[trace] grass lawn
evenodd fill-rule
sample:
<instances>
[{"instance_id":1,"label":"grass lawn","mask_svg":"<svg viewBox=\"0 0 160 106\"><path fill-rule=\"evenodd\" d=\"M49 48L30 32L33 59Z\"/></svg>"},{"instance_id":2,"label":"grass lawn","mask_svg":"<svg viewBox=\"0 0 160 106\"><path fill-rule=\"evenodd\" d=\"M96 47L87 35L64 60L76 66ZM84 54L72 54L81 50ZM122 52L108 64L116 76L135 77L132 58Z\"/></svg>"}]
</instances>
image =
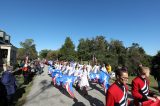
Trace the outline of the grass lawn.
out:
<instances>
[{"instance_id":1,"label":"grass lawn","mask_svg":"<svg viewBox=\"0 0 160 106\"><path fill-rule=\"evenodd\" d=\"M25 102L27 96L31 89L32 85L32 81L27 85L25 85L23 84L24 80L23 75L16 75L16 78L18 87L15 96L14 94L14 99L13 104L16 106L22 106Z\"/></svg>"},{"instance_id":2,"label":"grass lawn","mask_svg":"<svg viewBox=\"0 0 160 106\"><path fill-rule=\"evenodd\" d=\"M20 89L20 91L24 91L24 92L21 98L20 97L15 105L16 106L21 106L25 103L27 95L28 95L31 89L33 83L31 82L26 86L24 87L23 85Z\"/></svg>"}]
</instances>

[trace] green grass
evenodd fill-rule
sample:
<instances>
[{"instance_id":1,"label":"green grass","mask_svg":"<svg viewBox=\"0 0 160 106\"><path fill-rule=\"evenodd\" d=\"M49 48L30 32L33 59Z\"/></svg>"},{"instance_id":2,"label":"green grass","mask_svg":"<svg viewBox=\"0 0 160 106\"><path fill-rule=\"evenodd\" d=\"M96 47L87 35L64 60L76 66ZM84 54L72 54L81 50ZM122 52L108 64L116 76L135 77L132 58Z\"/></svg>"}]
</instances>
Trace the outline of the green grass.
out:
<instances>
[{"instance_id":1,"label":"green grass","mask_svg":"<svg viewBox=\"0 0 160 106\"><path fill-rule=\"evenodd\" d=\"M25 90L25 92L22 96L22 97L18 99L17 104L16 102L15 106L21 106L25 103L27 96L31 90L33 82L31 81L26 87L24 90Z\"/></svg>"},{"instance_id":2,"label":"green grass","mask_svg":"<svg viewBox=\"0 0 160 106\"><path fill-rule=\"evenodd\" d=\"M18 88L14 97L14 102L15 106L21 106L25 103L27 95L28 95L32 87L33 82L34 78L33 79L28 85L25 85L23 84L24 80L23 75L16 75L17 84Z\"/></svg>"},{"instance_id":3,"label":"green grass","mask_svg":"<svg viewBox=\"0 0 160 106\"><path fill-rule=\"evenodd\" d=\"M19 88L23 85L24 79L22 75L15 75L17 83L18 88Z\"/></svg>"}]
</instances>

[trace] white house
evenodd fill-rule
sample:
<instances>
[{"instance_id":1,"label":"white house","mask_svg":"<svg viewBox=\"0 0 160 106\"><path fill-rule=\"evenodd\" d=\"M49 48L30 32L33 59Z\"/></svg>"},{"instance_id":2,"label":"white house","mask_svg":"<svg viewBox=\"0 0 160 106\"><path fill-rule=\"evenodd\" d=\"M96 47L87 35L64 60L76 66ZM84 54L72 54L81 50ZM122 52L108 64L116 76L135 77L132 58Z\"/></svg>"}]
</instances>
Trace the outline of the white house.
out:
<instances>
[{"instance_id":1,"label":"white house","mask_svg":"<svg viewBox=\"0 0 160 106\"><path fill-rule=\"evenodd\" d=\"M6 32L0 30L0 71L1 71L5 70L7 65L12 65L16 64L16 58L17 48L10 43L10 39L11 37L10 36L6 34Z\"/></svg>"}]
</instances>

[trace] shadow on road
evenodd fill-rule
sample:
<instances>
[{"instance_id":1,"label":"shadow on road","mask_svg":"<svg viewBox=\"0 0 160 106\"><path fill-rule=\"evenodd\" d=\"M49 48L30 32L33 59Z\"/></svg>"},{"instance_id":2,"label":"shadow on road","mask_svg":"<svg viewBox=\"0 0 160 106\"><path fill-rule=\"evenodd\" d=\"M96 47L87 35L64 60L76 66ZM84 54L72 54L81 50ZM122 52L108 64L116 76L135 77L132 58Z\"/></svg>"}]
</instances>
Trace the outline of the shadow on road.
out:
<instances>
[{"instance_id":1,"label":"shadow on road","mask_svg":"<svg viewBox=\"0 0 160 106\"><path fill-rule=\"evenodd\" d=\"M104 89L102 89L96 86L98 85L94 83L95 84L91 83L90 82L90 86L92 89L96 89L97 90L105 96L105 94Z\"/></svg>"},{"instance_id":2,"label":"shadow on road","mask_svg":"<svg viewBox=\"0 0 160 106\"><path fill-rule=\"evenodd\" d=\"M54 86L52 82L50 83L63 94L68 97L71 98L71 97L67 91L66 92L66 88L65 90L62 86Z\"/></svg>"},{"instance_id":3,"label":"shadow on road","mask_svg":"<svg viewBox=\"0 0 160 106\"><path fill-rule=\"evenodd\" d=\"M90 105L91 106L104 106L103 102L98 99L93 97L90 95L89 96L87 92L87 94L82 91L79 89L76 91L82 96L89 101ZM82 104L82 106L83 106L83 105Z\"/></svg>"},{"instance_id":4,"label":"shadow on road","mask_svg":"<svg viewBox=\"0 0 160 106\"><path fill-rule=\"evenodd\" d=\"M84 106L86 105L82 102L78 102L78 101L75 97L73 100L75 103L71 106Z\"/></svg>"},{"instance_id":5,"label":"shadow on road","mask_svg":"<svg viewBox=\"0 0 160 106\"><path fill-rule=\"evenodd\" d=\"M89 95L85 95L84 98L85 98L89 101L91 106L104 106L103 102L98 99L93 97Z\"/></svg>"},{"instance_id":6,"label":"shadow on road","mask_svg":"<svg viewBox=\"0 0 160 106\"><path fill-rule=\"evenodd\" d=\"M27 101L29 101L35 98L45 91L46 90L50 88L51 86L52 88L52 84L48 83L47 84L47 80L43 80L39 83L42 85L44 85L39 89L41 90L39 90L32 95L32 97Z\"/></svg>"}]
</instances>

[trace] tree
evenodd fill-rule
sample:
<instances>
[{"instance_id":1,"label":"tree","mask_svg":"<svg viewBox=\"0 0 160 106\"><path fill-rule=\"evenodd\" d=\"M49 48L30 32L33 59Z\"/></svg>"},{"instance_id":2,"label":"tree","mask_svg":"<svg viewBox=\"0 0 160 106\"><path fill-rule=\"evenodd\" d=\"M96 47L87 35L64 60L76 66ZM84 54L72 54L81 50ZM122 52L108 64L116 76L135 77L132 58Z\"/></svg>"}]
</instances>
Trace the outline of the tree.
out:
<instances>
[{"instance_id":1,"label":"tree","mask_svg":"<svg viewBox=\"0 0 160 106\"><path fill-rule=\"evenodd\" d=\"M25 54L25 49L23 48L18 48L17 52L17 56L16 56L18 60L22 60L25 59L26 55Z\"/></svg>"},{"instance_id":2,"label":"tree","mask_svg":"<svg viewBox=\"0 0 160 106\"><path fill-rule=\"evenodd\" d=\"M86 39L80 39L79 42L79 46L78 44L77 51L78 59L82 61L82 60L85 61L92 59L91 58L89 47L90 41L89 39L84 40Z\"/></svg>"},{"instance_id":3,"label":"tree","mask_svg":"<svg viewBox=\"0 0 160 106\"><path fill-rule=\"evenodd\" d=\"M121 66L126 64L126 49L123 44L123 42L118 40L114 40L112 39L109 44L109 46L107 50L108 51L107 60L111 65L115 67L120 65Z\"/></svg>"},{"instance_id":4,"label":"tree","mask_svg":"<svg viewBox=\"0 0 160 106\"><path fill-rule=\"evenodd\" d=\"M34 45L35 45L34 42L34 40L32 39L26 39L24 42L20 42L20 45L23 47L21 48L28 49Z\"/></svg>"},{"instance_id":5,"label":"tree","mask_svg":"<svg viewBox=\"0 0 160 106\"><path fill-rule=\"evenodd\" d=\"M23 42L20 42L21 47L25 50L25 56L27 56L28 54L29 58L30 59L36 59L38 55L37 51L36 50L36 45L34 44L34 40L32 39L27 39ZM24 54L23 53L23 55L24 55Z\"/></svg>"},{"instance_id":6,"label":"tree","mask_svg":"<svg viewBox=\"0 0 160 106\"><path fill-rule=\"evenodd\" d=\"M143 64L142 65L150 67L151 59L151 57L147 55L146 54L143 48L138 45L140 44L136 43L132 43L132 46L130 47L128 47L127 52L127 65L129 68L129 72L130 70L129 74L131 74L135 71L133 70L136 70L139 64Z\"/></svg>"},{"instance_id":7,"label":"tree","mask_svg":"<svg viewBox=\"0 0 160 106\"><path fill-rule=\"evenodd\" d=\"M105 60L107 52L106 50L108 43L107 45L107 41L106 41L104 36L97 36L95 37L97 38L93 39L94 49L93 53L94 53L96 58L98 62L102 64L102 63L106 63L106 58Z\"/></svg>"},{"instance_id":8,"label":"tree","mask_svg":"<svg viewBox=\"0 0 160 106\"><path fill-rule=\"evenodd\" d=\"M39 57L42 58L46 58L48 53L52 51L51 50L45 49L43 51L42 49L39 53Z\"/></svg>"},{"instance_id":9,"label":"tree","mask_svg":"<svg viewBox=\"0 0 160 106\"><path fill-rule=\"evenodd\" d=\"M58 60L59 58L59 51L57 50L52 51L50 50L47 54L46 58L49 60Z\"/></svg>"},{"instance_id":10,"label":"tree","mask_svg":"<svg viewBox=\"0 0 160 106\"><path fill-rule=\"evenodd\" d=\"M159 67L160 67L160 52L159 50L155 56L153 56L152 63L152 67L156 66Z\"/></svg>"},{"instance_id":11,"label":"tree","mask_svg":"<svg viewBox=\"0 0 160 106\"><path fill-rule=\"evenodd\" d=\"M71 37L66 37L64 45L62 45L62 47L60 49L60 56L61 54L60 60L65 60L70 61L78 59L76 57L76 55L75 46L70 38Z\"/></svg>"},{"instance_id":12,"label":"tree","mask_svg":"<svg viewBox=\"0 0 160 106\"><path fill-rule=\"evenodd\" d=\"M88 39L81 39L79 40L79 44L77 50L78 55L78 59L80 59L84 61L89 61L93 60L93 64L95 64L97 62L102 63L106 63L105 58L106 58L107 50L106 50L108 45L107 41L106 41L104 36L96 36L96 38L92 38L91 40L87 38Z\"/></svg>"}]
</instances>

